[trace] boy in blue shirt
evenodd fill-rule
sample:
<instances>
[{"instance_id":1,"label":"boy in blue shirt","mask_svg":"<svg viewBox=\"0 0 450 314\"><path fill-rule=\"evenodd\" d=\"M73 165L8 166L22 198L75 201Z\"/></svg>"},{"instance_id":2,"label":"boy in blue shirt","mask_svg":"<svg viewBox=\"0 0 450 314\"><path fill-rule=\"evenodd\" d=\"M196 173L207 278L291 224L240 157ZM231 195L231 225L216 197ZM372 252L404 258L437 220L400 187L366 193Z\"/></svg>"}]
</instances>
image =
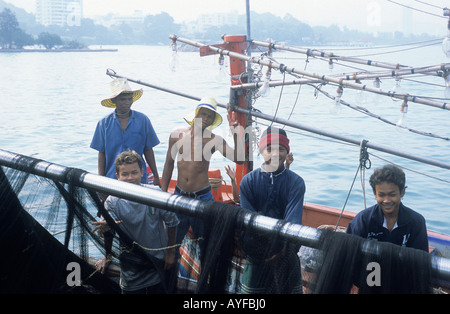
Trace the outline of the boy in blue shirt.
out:
<instances>
[{"instance_id":1,"label":"boy in blue shirt","mask_svg":"<svg viewBox=\"0 0 450 314\"><path fill-rule=\"evenodd\" d=\"M423 216L402 204L401 200L405 193L405 174L401 169L393 165L387 165L375 170L369 181L376 199L377 204L370 207L358 213L348 226L347 233L358 235L364 238L388 242L399 245L423 250L427 252L429 250L426 224Z\"/></svg>"}]
</instances>

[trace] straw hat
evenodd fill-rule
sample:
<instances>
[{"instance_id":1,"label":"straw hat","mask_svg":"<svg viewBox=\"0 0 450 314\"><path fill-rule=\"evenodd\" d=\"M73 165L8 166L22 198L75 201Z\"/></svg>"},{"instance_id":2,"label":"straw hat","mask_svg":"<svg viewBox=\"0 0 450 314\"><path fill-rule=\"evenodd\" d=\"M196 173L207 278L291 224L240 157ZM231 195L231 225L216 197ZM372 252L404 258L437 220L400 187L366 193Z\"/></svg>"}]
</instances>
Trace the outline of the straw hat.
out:
<instances>
[{"instance_id":1,"label":"straw hat","mask_svg":"<svg viewBox=\"0 0 450 314\"><path fill-rule=\"evenodd\" d=\"M217 103L215 99L211 97L203 97L199 102L195 110L184 117L185 120L188 124L193 125L195 117L196 117L200 108L206 108L215 112L215 118L213 122L213 123L206 129L211 130L218 126L222 123L223 119L221 115L217 112Z\"/></svg>"},{"instance_id":2,"label":"straw hat","mask_svg":"<svg viewBox=\"0 0 450 314\"><path fill-rule=\"evenodd\" d=\"M116 104L113 103L112 100L113 99L119 95L124 92L133 94L133 102L137 101L142 95L143 94L143 90L142 89L136 90L132 90L128 83L127 79L123 78L117 78L112 81L111 81L110 85L112 93L112 97L102 100L101 103L103 106L111 108L116 108Z\"/></svg>"}]
</instances>

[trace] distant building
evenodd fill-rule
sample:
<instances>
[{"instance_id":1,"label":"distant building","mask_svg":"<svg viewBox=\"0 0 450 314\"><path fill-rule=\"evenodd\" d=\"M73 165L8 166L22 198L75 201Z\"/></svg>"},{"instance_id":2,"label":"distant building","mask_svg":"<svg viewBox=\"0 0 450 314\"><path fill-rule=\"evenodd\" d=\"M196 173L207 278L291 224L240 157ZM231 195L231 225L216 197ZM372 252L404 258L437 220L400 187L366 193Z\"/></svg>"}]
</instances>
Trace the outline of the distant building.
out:
<instances>
[{"instance_id":1,"label":"distant building","mask_svg":"<svg viewBox=\"0 0 450 314\"><path fill-rule=\"evenodd\" d=\"M36 19L37 23L47 26L51 25L66 26L78 26L80 25L83 13L83 0L36 0Z\"/></svg>"},{"instance_id":2,"label":"distant building","mask_svg":"<svg viewBox=\"0 0 450 314\"><path fill-rule=\"evenodd\" d=\"M237 12L232 12L234 13L225 13L207 14L199 15L201 16L197 19L198 23L204 27L208 27L212 26L219 27L226 25L237 25L238 23L238 16Z\"/></svg>"},{"instance_id":3,"label":"distant building","mask_svg":"<svg viewBox=\"0 0 450 314\"><path fill-rule=\"evenodd\" d=\"M238 25L238 13L235 11L231 11L233 12L227 13L204 14L199 16L196 21L184 23L182 27L183 31L189 34L194 33L201 33L206 31L210 27L220 27L228 25Z\"/></svg>"},{"instance_id":4,"label":"distant building","mask_svg":"<svg viewBox=\"0 0 450 314\"><path fill-rule=\"evenodd\" d=\"M109 27L113 25L128 24L140 23L144 22L145 18L143 11L139 10L135 10L132 15L123 15L113 14L111 13L105 16L98 16L94 17L95 22L106 27Z\"/></svg>"}]
</instances>

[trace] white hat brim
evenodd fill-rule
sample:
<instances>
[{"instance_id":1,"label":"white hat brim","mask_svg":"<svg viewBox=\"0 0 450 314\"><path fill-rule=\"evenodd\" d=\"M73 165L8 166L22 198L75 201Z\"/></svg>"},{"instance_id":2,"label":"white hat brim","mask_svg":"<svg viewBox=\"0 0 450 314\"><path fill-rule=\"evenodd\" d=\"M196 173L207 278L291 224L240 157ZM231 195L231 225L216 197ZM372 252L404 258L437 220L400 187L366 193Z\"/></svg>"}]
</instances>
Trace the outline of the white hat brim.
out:
<instances>
[{"instance_id":1,"label":"white hat brim","mask_svg":"<svg viewBox=\"0 0 450 314\"><path fill-rule=\"evenodd\" d=\"M137 90L131 91L122 91L116 95L114 95L109 98L105 99L101 101L101 105L105 107L112 108L116 108L116 104L115 104L111 101L122 93L132 93L133 95L133 103L140 99L143 94L143 90L141 89Z\"/></svg>"},{"instance_id":2,"label":"white hat brim","mask_svg":"<svg viewBox=\"0 0 450 314\"><path fill-rule=\"evenodd\" d=\"M223 118L222 117L217 111L206 105L199 105L197 108L185 116L184 119L188 124L193 125L195 117L196 117L199 109L202 108L206 108L214 112L215 112L215 118L213 122L210 126L207 127L208 130L211 130L217 127L223 122Z\"/></svg>"}]
</instances>

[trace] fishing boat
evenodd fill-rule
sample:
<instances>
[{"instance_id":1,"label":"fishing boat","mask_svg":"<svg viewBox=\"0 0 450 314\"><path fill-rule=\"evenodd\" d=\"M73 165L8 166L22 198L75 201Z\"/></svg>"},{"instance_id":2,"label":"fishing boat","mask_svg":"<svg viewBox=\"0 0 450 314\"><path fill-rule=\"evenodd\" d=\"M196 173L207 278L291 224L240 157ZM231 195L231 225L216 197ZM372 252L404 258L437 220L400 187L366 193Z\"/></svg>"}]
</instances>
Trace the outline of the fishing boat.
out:
<instances>
[{"instance_id":1,"label":"fishing boat","mask_svg":"<svg viewBox=\"0 0 450 314\"><path fill-rule=\"evenodd\" d=\"M248 93L259 89L265 84L274 87L290 84L331 83L337 86L374 93L403 101L405 112L409 101L447 110L450 110L449 104L434 100L387 91L361 83L365 78L398 77L419 73L444 77L450 69L450 64L417 68L392 64L345 57L312 49L305 49L252 40L247 35L224 35L222 44L208 45L171 35L171 46L176 47L177 41L199 50L200 56L215 55L229 58L231 83L229 103L217 105L227 110L233 121L244 127L248 126L251 116L314 133L319 134L360 146L362 154L369 148L446 169L450 169L450 164L410 154L377 144L330 133L302 124L252 110L247 97ZM89 192L104 193L121 197L178 213L192 215L198 212L202 213L206 205L200 201L172 195L176 181L171 181L168 193L157 191L150 192L146 189L74 169L6 151L0 150L0 165L6 169L23 171L45 179L37 179L39 187L46 180L82 187ZM19 230L28 230L32 226L41 233L47 242L45 252L56 251L66 256L64 260L65 266L70 262L84 265L82 275L84 283L96 282L96 286L107 293L117 292L117 282L118 268L114 265L106 279L93 269L94 260L85 260L77 254L70 253L70 232L66 233L63 243L52 240L52 236L43 229L42 223L26 213L17 214L17 207L11 206L1 212L2 231L8 229L8 238L2 238L2 244L10 243L15 238L23 240L18 247L8 246L14 257L6 262L3 269L15 269L14 274L19 276L20 269L15 264L26 251L39 245L33 242L33 232L26 234L26 240ZM383 68L386 72L377 72L375 76L370 73L339 77L307 72L281 64L269 59L263 60L251 56L251 45L257 45L269 51L274 49L298 52L310 56L318 56L331 60L343 60ZM300 242L303 247L316 247L323 229L331 229L337 232L344 230L357 213L312 203L305 203L303 209L303 225L288 224L280 233L289 240ZM429 245L437 291L446 293L450 287L450 235L428 230ZM250 75L241 75L248 72L252 63L285 73L295 74L301 77L289 82L283 81L253 82ZM234 205L231 186L224 181L219 169L211 169L209 174L215 201ZM185 268L181 265L180 274L185 270L182 278L195 284L201 266L191 247L186 245L181 247L183 261L191 266ZM106 74L111 77L122 77L132 82L194 100L201 100L195 95L191 95L120 74L108 68ZM274 219L258 215L254 221L245 216L244 225L251 225L268 233L273 231L278 222ZM254 167L249 157L244 164L236 164L237 183ZM45 269L37 265L34 272L42 270L43 278L51 272L51 263L42 258L42 265L48 265ZM56 183L56 186L64 198L70 199L69 193ZM242 264L235 264L234 273L242 273ZM74 218L68 215L67 223L71 231ZM0 181L6 189L9 180L2 177ZM22 187L11 186L11 192L22 191ZM246 147L247 154L252 143L247 140ZM71 200L72 206L79 207L75 200ZM96 218L85 213L88 219L95 220ZM64 283L67 278L59 273ZM344 103L337 95L336 101ZM13 172L12 177L19 175Z\"/></svg>"},{"instance_id":2,"label":"fishing boat","mask_svg":"<svg viewBox=\"0 0 450 314\"><path fill-rule=\"evenodd\" d=\"M213 54L225 55L230 57L231 85L232 83L230 99L235 103L218 104L218 106L227 109L229 113L233 115L240 125L245 125L249 115L308 131L313 133L327 136L357 145L362 143L355 139L330 133L281 118L268 115L258 112L250 111L245 93L239 96L232 94L243 88L260 88L265 83L243 83L238 77L247 70L247 66L244 62L261 64L278 69L303 75L308 78L288 83L272 82L270 86L280 86L284 84L292 84L306 82L328 81L360 90L369 91L389 97L395 97L402 100L420 103L443 109L450 109L447 103L435 101L425 98L401 94L397 94L354 82L361 78L354 75L345 79L325 76L317 73L309 73L272 62L253 58L245 54L248 42L245 36L224 36L224 43L210 46L173 35L169 37L173 41L179 41L198 48L201 56ZM435 75L443 76L449 64L427 67L420 69L404 66L400 70L398 64L391 64L383 62L368 61L362 59L341 57L335 54L315 50L276 45L269 42L252 41L252 43L268 48L292 51L319 56L327 58L331 57L337 60L343 60L363 64L370 64L374 66L391 69L383 75L396 76L421 72L428 73L433 70ZM305 203L304 208L303 220L304 224L315 228L322 226L346 227L357 213L315 204ZM425 163L445 169L450 169L450 164L413 155L384 146L366 142L365 147ZM233 203L231 185L227 185L222 179L222 174L218 168L209 172L212 183L219 178L219 184L213 187L214 200ZM438 250L440 254L448 257L450 236L429 230L431 250ZM128 77L120 75L109 69L106 74L112 77L119 77L126 78L132 82L195 100L201 100L195 96ZM236 164L238 184L251 167L248 162L243 165ZM172 180L169 190L173 191L177 181ZM378 78L384 74L376 73Z\"/></svg>"},{"instance_id":3,"label":"fishing boat","mask_svg":"<svg viewBox=\"0 0 450 314\"><path fill-rule=\"evenodd\" d=\"M302 84L322 82L333 83L346 87L396 98L400 99L406 104L410 101L448 110L449 106L443 102L388 91L362 84L360 80L368 77L373 78L370 73L358 74L338 78L315 73L310 73L268 60L268 62L248 55L249 44L245 35L224 35L222 44L208 45L171 35L172 47L179 41L185 45L189 45L198 49L200 56L207 56L213 54L229 57L231 84L230 103L217 105L228 111L240 125L247 126L248 116L252 115L259 118L330 137L361 146L361 151L370 148L406 158L412 159L446 169L450 169L450 165L442 162L416 156L387 147L371 143L364 143L354 139L330 133L277 117L272 116L250 110L246 90L261 88L265 82L244 82L241 75L248 70L248 64L253 63L286 72L302 75L302 78L288 83L276 81L269 83L270 86L282 86L286 84ZM418 73L426 73L431 75L444 76L450 64L444 64L435 66L416 68L383 62L370 61L356 58L341 57L335 54L316 50L277 45L271 42L252 41L251 45L258 45L269 50L274 49L297 52L312 56L317 56L373 66L388 69L386 73L377 73L375 77L391 76L400 76ZM344 232L350 222L357 213L312 203L304 203L302 225L322 229L327 228ZM213 194L216 201L234 204L232 187L224 181L220 169L214 169L208 172L213 189ZM430 248L430 254L450 258L450 235L428 230L428 236ZM125 78L132 82L198 101L198 97L117 74L112 70L108 69L106 74L112 77L120 77ZM251 170L252 166L249 161L242 165L236 164L237 183L239 183L243 176ZM184 258L192 265L195 261L186 249ZM172 180L168 190L173 193L177 180ZM191 278L198 278L194 271L189 274ZM195 268L201 267L197 263Z\"/></svg>"}]
</instances>

